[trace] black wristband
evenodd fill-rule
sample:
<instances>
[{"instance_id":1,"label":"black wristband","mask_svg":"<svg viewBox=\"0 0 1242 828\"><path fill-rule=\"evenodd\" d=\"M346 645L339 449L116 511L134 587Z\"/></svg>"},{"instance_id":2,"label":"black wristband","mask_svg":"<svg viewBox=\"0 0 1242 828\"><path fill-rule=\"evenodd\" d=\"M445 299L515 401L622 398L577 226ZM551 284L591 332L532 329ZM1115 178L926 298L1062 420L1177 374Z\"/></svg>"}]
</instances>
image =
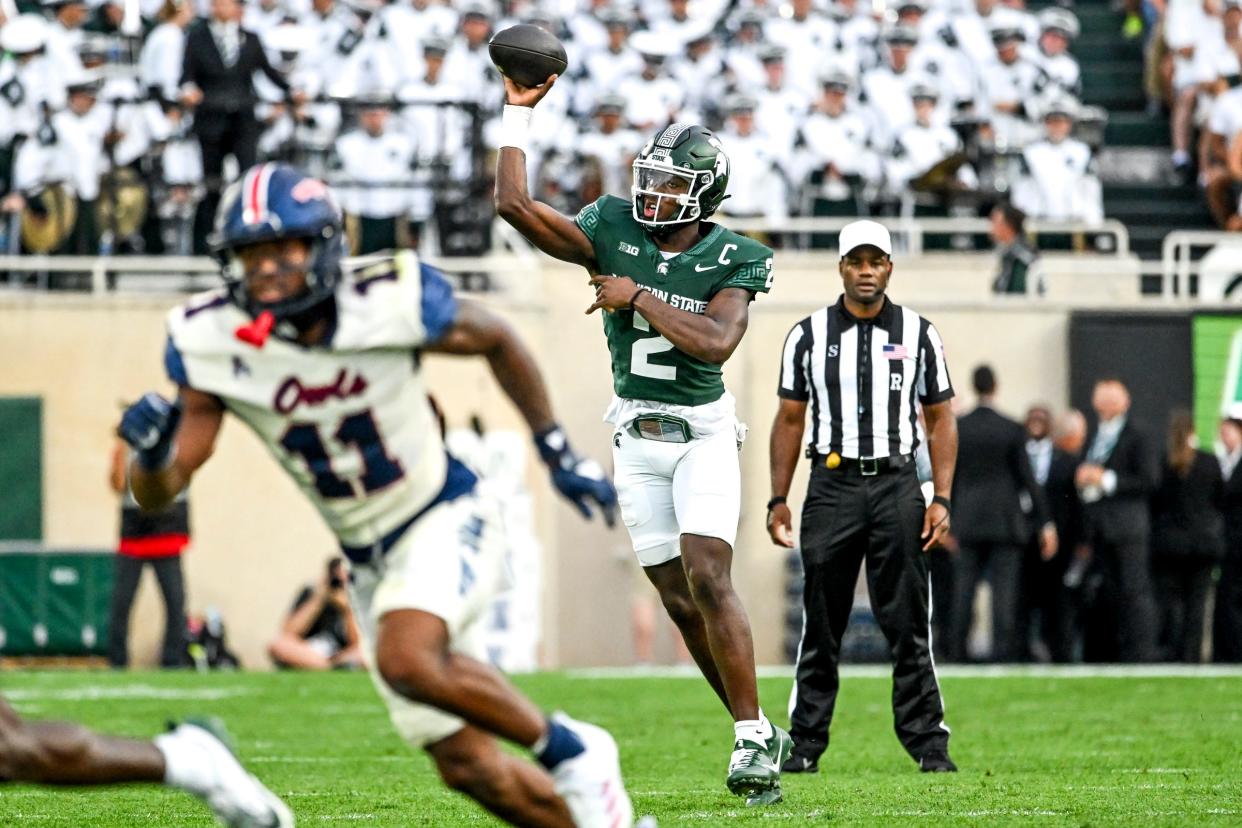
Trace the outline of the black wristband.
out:
<instances>
[{"instance_id":1,"label":"black wristband","mask_svg":"<svg viewBox=\"0 0 1242 828\"><path fill-rule=\"evenodd\" d=\"M633 310L635 301L642 292L649 292L649 288L645 286L640 285L634 293L628 303L628 309Z\"/></svg>"},{"instance_id":2,"label":"black wristband","mask_svg":"<svg viewBox=\"0 0 1242 828\"><path fill-rule=\"evenodd\" d=\"M766 509L770 512L775 506L785 504L787 500L786 496L775 496L768 501Z\"/></svg>"},{"instance_id":3,"label":"black wristband","mask_svg":"<svg viewBox=\"0 0 1242 828\"><path fill-rule=\"evenodd\" d=\"M932 499L932 504L938 504L944 507L946 510L951 512L951 502L949 498L935 494Z\"/></svg>"}]
</instances>

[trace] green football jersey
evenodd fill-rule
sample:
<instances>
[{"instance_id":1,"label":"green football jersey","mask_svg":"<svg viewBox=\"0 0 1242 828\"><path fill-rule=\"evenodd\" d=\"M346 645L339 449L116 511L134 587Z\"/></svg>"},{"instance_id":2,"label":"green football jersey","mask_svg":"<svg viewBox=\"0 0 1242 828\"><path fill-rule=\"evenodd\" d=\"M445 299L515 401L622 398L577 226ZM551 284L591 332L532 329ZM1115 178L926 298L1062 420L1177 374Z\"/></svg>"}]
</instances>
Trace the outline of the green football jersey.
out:
<instances>
[{"instance_id":1,"label":"green football jersey","mask_svg":"<svg viewBox=\"0 0 1242 828\"><path fill-rule=\"evenodd\" d=\"M653 296L681 310L702 314L713 296L724 288L739 287L756 293L767 292L772 284L773 251L767 246L715 224L693 248L667 260L633 216L630 201L607 194L581 210L575 221L592 242L599 273L627 277L650 290ZM692 406L714 402L724 394L721 366L702 361L681 351L650 327L641 314L631 311L603 313L603 322L611 357L615 393L620 397Z\"/></svg>"}]
</instances>

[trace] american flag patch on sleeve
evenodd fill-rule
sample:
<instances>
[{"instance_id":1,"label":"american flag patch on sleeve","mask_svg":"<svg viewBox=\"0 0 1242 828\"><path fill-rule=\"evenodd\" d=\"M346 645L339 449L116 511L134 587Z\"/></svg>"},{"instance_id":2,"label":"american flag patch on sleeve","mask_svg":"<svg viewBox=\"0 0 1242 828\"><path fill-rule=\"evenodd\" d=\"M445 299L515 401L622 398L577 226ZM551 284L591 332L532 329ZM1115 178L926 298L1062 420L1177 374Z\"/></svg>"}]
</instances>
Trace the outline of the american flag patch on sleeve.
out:
<instances>
[{"instance_id":1,"label":"american flag patch on sleeve","mask_svg":"<svg viewBox=\"0 0 1242 828\"><path fill-rule=\"evenodd\" d=\"M883 354L886 359L893 360L903 360L908 358L908 351L905 345L899 344L885 344L883 347Z\"/></svg>"}]
</instances>

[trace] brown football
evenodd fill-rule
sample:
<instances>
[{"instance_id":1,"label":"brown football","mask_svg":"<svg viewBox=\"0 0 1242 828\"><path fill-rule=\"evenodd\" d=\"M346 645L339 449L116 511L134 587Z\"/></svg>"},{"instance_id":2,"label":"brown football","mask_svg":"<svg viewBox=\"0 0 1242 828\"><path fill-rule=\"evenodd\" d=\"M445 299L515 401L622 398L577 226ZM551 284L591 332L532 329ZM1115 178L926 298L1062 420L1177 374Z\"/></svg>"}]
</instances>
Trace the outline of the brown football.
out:
<instances>
[{"instance_id":1,"label":"brown football","mask_svg":"<svg viewBox=\"0 0 1242 828\"><path fill-rule=\"evenodd\" d=\"M489 43L489 52L491 59L501 73L524 87L540 86L552 74L562 75L567 67L566 51L558 38L540 27L529 24L518 24L498 32Z\"/></svg>"}]
</instances>

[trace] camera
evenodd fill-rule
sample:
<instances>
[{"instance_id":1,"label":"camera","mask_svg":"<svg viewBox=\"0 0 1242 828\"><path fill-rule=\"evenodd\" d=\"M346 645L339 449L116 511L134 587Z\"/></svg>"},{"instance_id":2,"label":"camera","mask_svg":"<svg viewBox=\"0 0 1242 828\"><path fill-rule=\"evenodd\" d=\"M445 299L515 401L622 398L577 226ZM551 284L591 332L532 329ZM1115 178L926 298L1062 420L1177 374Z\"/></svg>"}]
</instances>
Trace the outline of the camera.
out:
<instances>
[{"instance_id":1,"label":"camera","mask_svg":"<svg viewBox=\"0 0 1242 828\"><path fill-rule=\"evenodd\" d=\"M330 589L334 590L342 588L345 584L345 574L343 570L343 566L344 562L343 558L336 557L329 560L327 564L328 585Z\"/></svg>"}]
</instances>

